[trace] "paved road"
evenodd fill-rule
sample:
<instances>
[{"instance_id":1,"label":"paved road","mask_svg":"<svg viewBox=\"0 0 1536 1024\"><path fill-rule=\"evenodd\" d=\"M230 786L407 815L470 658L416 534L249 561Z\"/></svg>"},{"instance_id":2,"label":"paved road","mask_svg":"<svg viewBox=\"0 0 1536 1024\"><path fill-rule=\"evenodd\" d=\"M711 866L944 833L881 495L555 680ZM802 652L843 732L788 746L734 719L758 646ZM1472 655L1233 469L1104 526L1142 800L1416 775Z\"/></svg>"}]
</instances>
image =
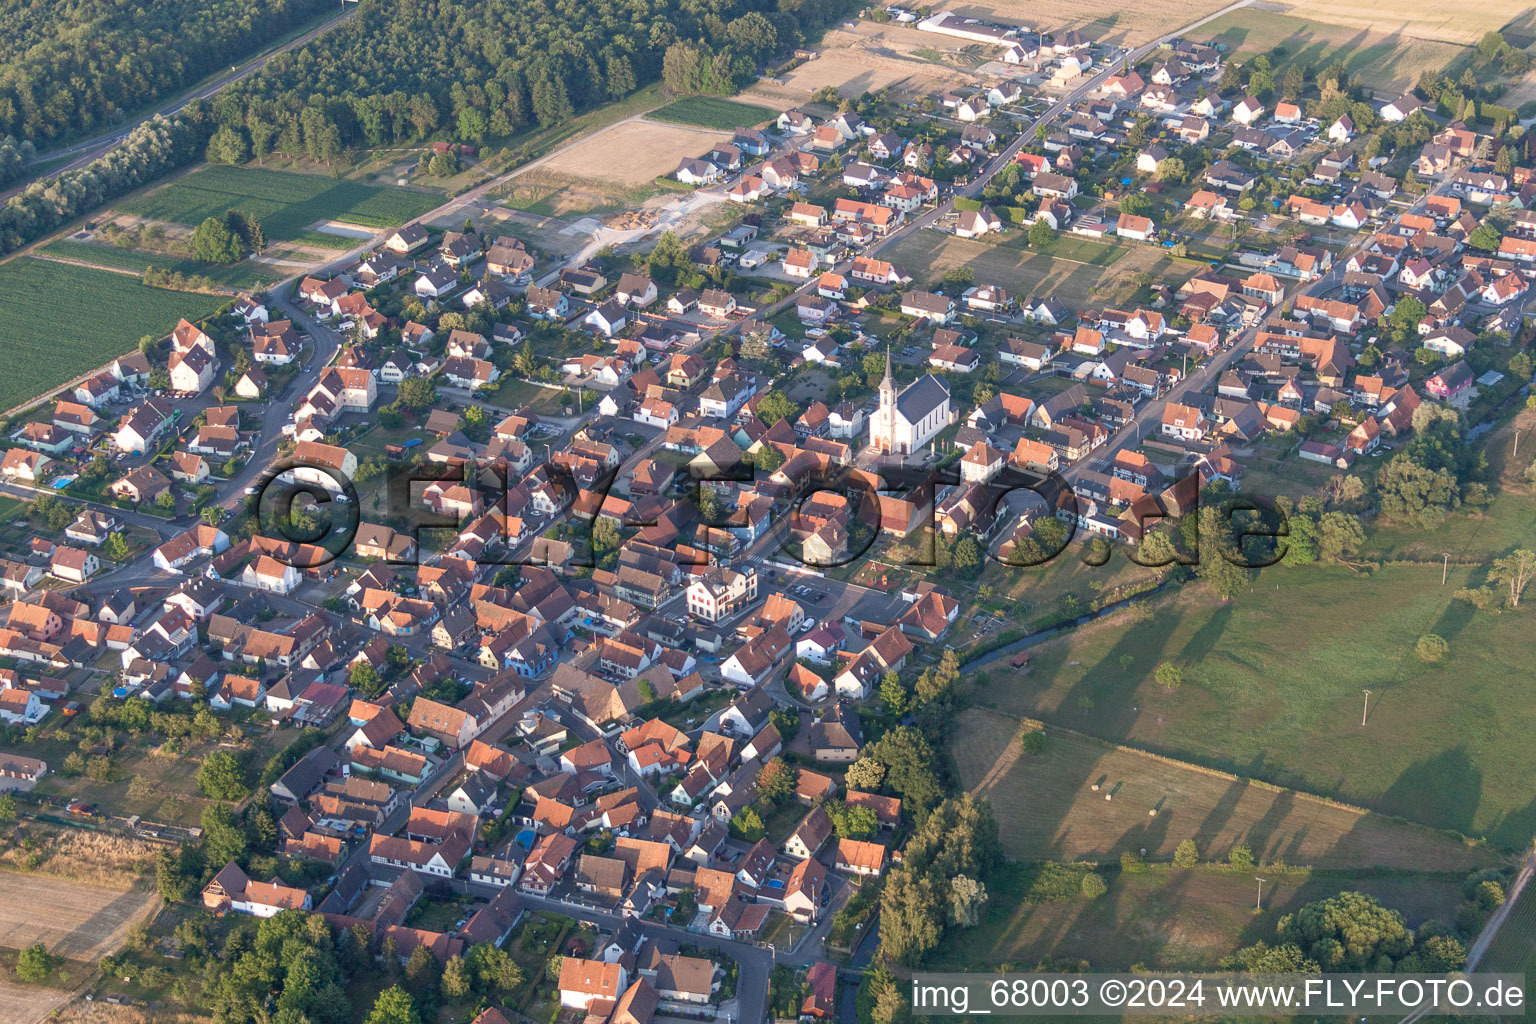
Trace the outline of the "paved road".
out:
<instances>
[{"instance_id":1,"label":"paved road","mask_svg":"<svg viewBox=\"0 0 1536 1024\"><path fill-rule=\"evenodd\" d=\"M38 161L49 160L64 155L74 156L69 162L49 172L50 176L84 167L122 142L140 125L156 117L175 115L193 100L208 98L229 85L245 79L265 67L273 57L309 42L355 16L359 8L355 3L350 8L313 29L206 82L151 112L106 134L59 149L39 154ZM24 182L0 194L0 202L25 189L30 182Z\"/></svg>"}]
</instances>

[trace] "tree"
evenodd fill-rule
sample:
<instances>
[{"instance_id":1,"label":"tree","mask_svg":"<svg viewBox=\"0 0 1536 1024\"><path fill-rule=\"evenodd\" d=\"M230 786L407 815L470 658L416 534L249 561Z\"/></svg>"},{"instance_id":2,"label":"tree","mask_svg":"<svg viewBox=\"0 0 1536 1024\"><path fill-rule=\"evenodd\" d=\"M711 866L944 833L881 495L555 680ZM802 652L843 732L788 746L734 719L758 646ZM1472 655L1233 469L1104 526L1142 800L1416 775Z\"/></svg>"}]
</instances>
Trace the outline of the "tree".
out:
<instances>
[{"instance_id":1,"label":"tree","mask_svg":"<svg viewBox=\"0 0 1536 1024\"><path fill-rule=\"evenodd\" d=\"M524 976L521 968L509 953L488 942L481 942L471 947L466 958L479 991L488 994L494 992L504 995L513 991L522 985Z\"/></svg>"},{"instance_id":2,"label":"tree","mask_svg":"<svg viewBox=\"0 0 1536 1024\"><path fill-rule=\"evenodd\" d=\"M212 799L232 801L241 799L249 790L238 760L232 752L220 750L209 754L205 759L197 774L197 783L203 795Z\"/></svg>"},{"instance_id":3,"label":"tree","mask_svg":"<svg viewBox=\"0 0 1536 1024\"><path fill-rule=\"evenodd\" d=\"M1342 561L1354 555L1364 543L1365 539L1363 530L1357 518L1338 511L1329 511L1319 519L1319 554L1327 560Z\"/></svg>"},{"instance_id":4,"label":"tree","mask_svg":"<svg viewBox=\"0 0 1536 1024\"><path fill-rule=\"evenodd\" d=\"M454 1001L461 1000L468 996L471 990L471 976L463 956L455 955L449 958L444 966L440 983L443 996Z\"/></svg>"},{"instance_id":5,"label":"tree","mask_svg":"<svg viewBox=\"0 0 1536 1024\"><path fill-rule=\"evenodd\" d=\"M1307 957L1300 947L1291 942L1273 946L1261 941L1221 960L1221 964L1225 969L1256 973L1318 973L1318 964Z\"/></svg>"},{"instance_id":6,"label":"tree","mask_svg":"<svg viewBox=\"0 0 1536 1024\"><path fill-rule=\"evenodd\" d=\"M881 701L890 712L899 716L906 710L909 703L909 695L906 687L902 684L899 673L894 670L888 670L882 677L879 693Z\"/></svg>"},{"instance_id":7,"label":"tree","mask_svg":"<svg viewBox=\"0 0 1536 1024\"><path fill-rule=\"evenodd\" d=\"M1182 668L1174 664L1165 662L1157 667L1154 673L1154 677L1159 684L1170 690L1177 690L1183 682Z\"/></svg>"},{"instance_id":8,"label":"tree","mask_svg":"<svg viewBox=\"0 0 1536 1024\"><path fill-rule=\"evenodd\" d=\"M415 411L435 406L438 395L434 384L430 378L412 377L401 381L398 387L397 403L403 408Z\"/></svg>"},{"instance_id":9,"label":"tree","mask_svg":"<svg viewBox=\"0 0 1536 1024\"><path fill-rule=\"evenodd\" d=\"M754 808L747 807L731 818L729 824L731 834L748 843L755 843L766 835L766 828L761 817Z\"/></svg>"},{"instance_id":10,"label":"tree","mask_svg":"<svg viewBox=\"0 0 1536 1024\"><path fill-rule=\"evenodd\" d=\"M1177 845L1173 858L1173 862L1177 867L1184 868L1194 867L1198 862L1199 856L1197 847L1193 840L1186 838Z\"/></svg>"},{"instance_id":11,"label":"tree","mask_svg":"<svg viewBox=\"0 0 1536 1024\"><path fill-rule=\"evenodd\" d=\"M1028 240L1031 247L1040 248L1048 245L1056 238L1056 233L1044 219L1037 217L1028 232Z\"/></svg>"},{"instance_id":12,"label":"tree","mask_svg":"<svg viewBox=\"0 0 1536 1024\"><path fill-rule=\"evenodd\" d=\"M1449 646L1446 640L1437 634L1425 634L1419 638L1416 644L1416 651L1421 660L1427 663L1433 663L1442 660L1449 650Z\"/></svg>"},{"instance_id":13,"label":"tree","mask_svg":"<svg viewBox=\"0 0 1536 1024\"><path fill-rule=\"evenodd\" d=\"M975 578L983 570L985 553L978 542L972 537L968 535L960 538L954 545L951 556L951 567L957 575L967 579Z\"/></svg>"},{"instance_id":14,"label":"tree","mask_svg":"<svg viewBox=\"0 0 1536 1024\"><path fill-rule=\"evenodd\" d=\"M1104 895L1107 891L1107 886L1101 875L1094 871L1090 871L1084 875L1080 884L1080 891L1085 898L1092 900Z\"/></svg>"},{"instance_id":15,"label":"tree","mask_svg":"<svg viewBox=\"0 0 1536 1024\"><path fill-rule=\"evenodd\" d=\"M13 824L17 820L18 814L16 802L13 795L9 793L2 793L0 797L0 826Z\"/></svg>"},{"instance_id":16,"label":"tree","mask_svg":"<svg viewBox=\"0 0 1536 1024\"><path fill-rule=\"evenodd\" d=\"M1494 583L1502 583L1508 586L1508 602L1511 607L1518 607L1524 590L1536 573L1536 553L1528 549L1517 549L1511 555L1495 560L1488 579Z\"/></svg>"},{"instance_id":17,"label":"tree","mask_svg":"<svg viewBox=\"0 0 1536 1024\"><path fill-rule=\"evenodd\" d=\"M228 227L223 219L209 216L195 229L193 237L193 256L201 262L220 264L231 264L237 262L242 258L241 241Z\"/></svg>"},{"instance_id":18,"label":"tree","mask_svg":"<svg viewBox=\"0 0 1536 1024\"><path fill-rule=\"evenodd\" d=\"M950 922L955 925L968 928L974 927L980 923L981 914L989 897L982 882L961 874L951 880L948 906Z\"/></svg>"},{"instance_id":19,"label":"tree","mask_svg":"<svg viewBox=\"0 0 1536 1024\"><path fill-rule=\"evenodd\" d=\"M365 694L372 694L377 692L380 686L381 680L377 671L368 661L356 661L351 664L348 673L349 682L356 689Z\"/></svg>"},{"instance_id":20,"label":"tree","mask_svg":"<svg viewBox=\"0 0 1536 1024\"><path fill-rule=\"evenodd\" d=\"M859 805L849 805L841 801L829 801L824 807L833 825L838 838L865 839L876 834L879 828L879 820L872 808Z\"/></svg>"},{"instance_id":21,"label":"tree","mask_svg":"<svg viewBox=\"0 0 1536 1024\"><path fill-rule=\"evenodd\" d=\"M1386 908L1374 897L1351 890L1308 905L1281 918L1277 927L1277 936L1281 943L1293 945L1325 971L1392 971L1395 961L1408 953L1413 943L1413 936L1406 926L1400 913Z\"/></svg>"},{"instance_id":22,"label":"tree","mask_svg":"<svg viewBox=\"0 0 1536 1024\"><path fill-rule=\"evenodd\" d=\"M781 758L775 757L760 769L757 776L757 786L759 798L767 804L776 805L793 796L798 785L798 770L787 763Z\"/></svg>"},{"instance_id":23,"label":"tree","mask_svg":"<svg viewBox=\"0 0 1536 1024\"><path fill-rule=\"evenodd\" d=\"M233 813L225 806L216 804L205 808L199 820L203 831L203 853L208 863L221 867L230 861L244 857L247 846L246 836L236 823Z\"/></svg>"},{"instance_id":24,"label":"tree","mask_svg":"<svg viewBox=\"0 0 1536 1024\"><path fill-rule=\"evenodd\" d=\"M917 876L907 868L898 868L888 874L880 904L880 948L882 953L905 964L915 965L938 944L944 925L945 901L941 901L933 880L925 875Z\"/></svg>"},{"instance_id":25,"label":"tree","mask_svg":"<svg viewBox=\"0 0 1536 1024\"><path fill-rule=\"evenodd\" d=\"M43 943L36 943L19 952L15 970L18 977L23 981L31 983L41 983L47 980L56 967L55 958L49 954Z\"/></svg>"},{"instance_id":26,"label":"tree","mask_svg":"<svg viewBox=\"0 0 1536 1024\"><path fill-rule=\"evenodd\" d=\"M591 541L594 551L604 553L615 550L620 546L621 539L617 523L610 517L599 517L594 520L591 531Z\"/></svg>"},{"instance_id":27,"label":"tree","mask_svg":"<svg viewBox=\"0 0 1536 1024\"><path fill-rule=\"evenodd\" d=\"M1156 169L1156 180L1178 184L1186 180L1187 174L1185 163L1177 157L1168 157L1158 162Z\"/></svg>"},{"instance_id":28,"label":"tree","mask_svg":"<svg viewBox=\"0 0 1536 1024\"><path fill-rule=\"evenodd\" d=\"M886 767L875 758L868 756L861 756L850 765L845 775L845 781L850 788L870 792L878 791L883 783L886 775Z\"/></svg>"},{"instance_id":29,"label":"tree","mask_svg":"<svg viewBox=\"0 0 1536 1024\"><path fill-rule=\"evenodd\" d=\"M1240 871L1250 870L1254 864L1254 857L1250 848L1245 844L1237 844L1229 851L1228 858L1229 864Z\"/></svg>"},{"instance_id":30,"label":"tree","mask_svg":"<svg viewBox=\"0 0 1536 1024\"><path fill-rule=\"evenodd\" d=\"M472 107L466 107L459 112L457 121L459 137L477 144L484 140L488 129L487 118L483 112Z\"/></svg>"},{"instance_id":31,"label":"tree","mask_svg":"<svg viewBox=\"0 0 1536 1024\"><path fill-rule=\"evenodd\" d=\"M210 137L205 154L208 162L219 164L238 164L244 162L248 155L246 140L243 133L229 126L222 126Z\"/></svg>"},{"instance_id":32,"label":"tree","mask_svg":"<svg viewBox=\"0 0 1536 1024\"><path fill-rule=\"evenodd\" d=\"M771 426L783 419L793 419L798 417L800 412L797 406L780 391L774 390L765 395L757 408L758 418L766 425Z\"/></svg>"},{"instance_id":33,"label":"tree","mask_svg":"<svg viewBox=\"0 0 1536 1024\"><path fill-rule=\"evenodd\" d=\"M374 1006L367 1019L365 1024L420 1024L420 1020L416 1007L409 994L397 985L382 991L376 1000Z\"/></svg>"},{"instance_id":34,"label":"tree","mask_svg":"<svg viewBox=\"0 0 1536 1024\"><path fill-rule=\"evenodd\" d=\"M1467 245L1487 251L1494 251L1498 249L1502 240L1502 236L1496 227L1485 222L1472 230L1466 237Z\"/></svg>"}]
</instances>

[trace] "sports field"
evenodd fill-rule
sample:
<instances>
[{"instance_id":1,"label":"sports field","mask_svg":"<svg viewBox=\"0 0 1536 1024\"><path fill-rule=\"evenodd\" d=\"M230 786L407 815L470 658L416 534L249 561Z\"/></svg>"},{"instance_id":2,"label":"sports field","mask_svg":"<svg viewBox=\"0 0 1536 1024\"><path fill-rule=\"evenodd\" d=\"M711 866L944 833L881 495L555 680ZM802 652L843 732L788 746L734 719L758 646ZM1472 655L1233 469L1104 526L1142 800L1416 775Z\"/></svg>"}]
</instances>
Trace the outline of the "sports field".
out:
<instances>
[{"instance_id":1,"label":"sports field","mask_svg":"<svg viewBox=\"0 0 1536 1024\"><path fill-rule=\"evenodd\" d=\"M1530 610L1478 615L1451 594L1484 574L1453 566L1443 587L1438 559L1433 564L1385 565L1369 573L1324 564L1264 570L1251 589L1227 604L1218 602L1202 587L1148 602L1137 616L1116 615L1036 647L1028 676L987 669L991 682L975 700L1010 715L1030 715L1093 735L1472 835L1484 835L1508 848L1523 848L1536 832L1536 805L1528 781L1536 771L1536 707L1529 698ZM1415 655L1416 640L1429 632L1446 638L1451 651L1442 662L1427 665ZM1155 683L1154 670L1165 661L1183 668L1183 684L1174 691ZM1372 690L1369 719L1361 726L1364 687Z\"/></svg>"},{"instance_id":2,"label":"sports field","mask_svg":"<svg viewBox=\"0 0 1536 1024\"><path fill-rule=\"evenodd\" d=\"M1476 847L1431 829L1358 812L1314 797L1235 780L1224 775L1048 728L1044 753L1023 754L1019 740L1020 722L1011 716L971 708L963 714L957 733L966 739L953 752L964 788L993 801L1006 851L1015 859L1115 862L1123 852L1145 852L1150 860L1171 860L1176 845L1193 838L1203 859L1221 861L1238 844L1247 844L1259 862L1334 868L1374 867L1465 872L1497 861L1501 856L1489 847Z\"/></svg>"},{"instance_id":3,"label":"sports field","mask_svg":"<svg viewBox=\"0 0 1536 1024\"><path fill-rule=\"evenodd\" d=\"M1226 43L1240 59L1283 47L1284 55L1273 57L1277 71L1297 62L1321 69L1336 59L1343 60L1350 74L1358 74L1366 84L1385 90L1409 89L1424 69L1441 70L1466 51L1461 44L1406 34L1384 10L1372 9L1372 15L1381 19L1370 27L1356 27L1303 17L1270 9L1248 8L1219 17L1192 33L1195 38Z\"/></svg>"},{"instance_id":4,"label":"sports field","mask_svg":"<svg viewBox=\"0 0 1536 1024\"><path fill-rule=\"evenodd\" d=\"M180 316L195 320L212 312L228 300L219 296L153 289L126 275L23 256L0 267L0 336L6 343L7 372L0 379L0 410L9 409L135 348L143 334L163 335L171 330Z\"/></svg>"},{"instance_id":5,"label":"sports field","mask_svg":"<svg viewBox=\"0 0 1536 1024\"><path fill-rule=\"evenodd\" d=\"M648 114L648 119L687 125L691 125L723 131L730 131L736 127L755 127L777 117L777 112L766 107L717 97L695 96L677 100Z\"/></svg>"},{"instance_id":6,"label":"sports field","mask_svg":"<svg viewBox=\"0 0 1536 1024\"><path fill-rule=\"evenodd\" d=\"M306 231L311 225L328 220L380 230L402 224L440 205L443 197L432 193L371 185L347 180L245 167L206 167L150 192L130 198L116 207L116 211L156 220L195 226L210 216L219 216L236 207L257 217L268 238L274 240L311 240Z\"/></svg>"}]
</instances>

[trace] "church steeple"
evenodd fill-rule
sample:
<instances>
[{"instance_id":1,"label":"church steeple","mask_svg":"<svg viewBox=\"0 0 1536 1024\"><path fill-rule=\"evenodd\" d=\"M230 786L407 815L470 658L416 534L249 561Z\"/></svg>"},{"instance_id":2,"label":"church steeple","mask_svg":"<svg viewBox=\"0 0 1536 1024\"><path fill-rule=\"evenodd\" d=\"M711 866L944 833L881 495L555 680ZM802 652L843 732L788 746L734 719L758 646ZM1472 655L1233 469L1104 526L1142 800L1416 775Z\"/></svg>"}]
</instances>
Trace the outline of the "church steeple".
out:
<instances>
[{"instance_id":1,"label":"church steeple","mask_svg":"<svg viewBox=\"0 0 1536 1024\"><path fill-rule=\"evenodd\" d=\"M895 391L892 369L891 345L888 342L884 370L884 377L880 389L882 400L887 393L894 395Z\"/></svg>"}]
</instances>

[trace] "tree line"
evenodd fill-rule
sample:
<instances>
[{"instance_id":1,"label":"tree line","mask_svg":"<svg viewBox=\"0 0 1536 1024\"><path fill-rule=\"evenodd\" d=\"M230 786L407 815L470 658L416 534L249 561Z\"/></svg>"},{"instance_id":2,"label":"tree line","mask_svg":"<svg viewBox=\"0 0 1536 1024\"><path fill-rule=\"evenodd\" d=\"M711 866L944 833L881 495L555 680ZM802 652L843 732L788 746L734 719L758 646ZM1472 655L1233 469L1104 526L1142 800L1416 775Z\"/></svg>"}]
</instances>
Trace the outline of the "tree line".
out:
<instances>
[{"instance_id":1,"label":"tree line","mask_svg":"<svg viewBox=\"0 0 1536 1024\"><path fill-rule=\"evenodd\" d=\"M110 128L136 109L169 96L249 54L266 41L283 34L330 6L322 0L162 0L152 5L132 5L103 0L79 0L64 6L44 0L5 0L0 3L0 22L8 27L0 46L0 136L9 134L42 146L76 133Z\"/></svg>"}]
</instances>

